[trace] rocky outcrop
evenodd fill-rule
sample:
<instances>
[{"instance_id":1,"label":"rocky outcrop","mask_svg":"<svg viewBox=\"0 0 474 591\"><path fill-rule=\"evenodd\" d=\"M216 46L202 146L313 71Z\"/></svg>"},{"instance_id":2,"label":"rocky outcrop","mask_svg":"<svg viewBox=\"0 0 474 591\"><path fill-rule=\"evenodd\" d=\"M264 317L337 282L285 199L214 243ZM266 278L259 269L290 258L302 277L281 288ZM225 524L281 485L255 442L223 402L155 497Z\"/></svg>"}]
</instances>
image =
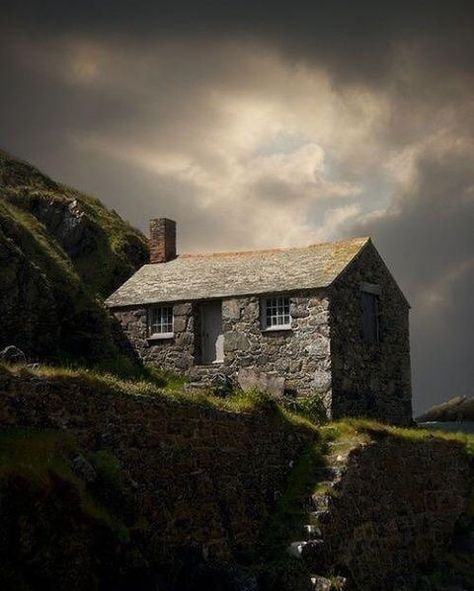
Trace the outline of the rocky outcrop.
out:
<instances>
[{"instance_id":1,"label":"rocky outcrop","mask_svg":"<svg viewBox=\"0 0 474 591\"><path fill-rule=\"evenodd\" d=\"M38 200L32 211L36 218L43 223L49 233L57 240L64 250L71 258L75 258L81 255L87 248L92 239L93 234L92 230L87 222L87 218L78 200L73 198L67 198L60 200L51 198L47 199Z\"/></svg>"},{"instance_id":2,"label":"rocky outcrop","mask_svg":"<svg viewBox=\"0 0 474 591\"><path fill-rule=\"evenodd\" d=\"M110 320L107 313L97 298L108 294L136 270L147 259L147 245L145 237L122 220L115 212L109 211L97 200L54 182L29 164L19 161L0 150L0 265L2 272L0 287L0 316L3 320L0 335L0 348L13 344L19 346L32 359L54 359L59 355L98 360L113 353L114 349Z\"/></svg>"},{"instance_id":3,"label":"rocky outcrop","mask_svg":"<svg viewBox=\"0 0 474 591\"><path fill-rule=\"evenodd\" d=\"M434 422L438 421L443 422L448 421L452 422L465 421L474 421L474 397L458 396L443 403L434 406L416 419L417 423L430 422Z\"/></svg>"},{"instance_id":4,"label":"rocky outcrop","mask_svg":"<svg viewBox=\"0 0 474 591\"><path fill-rule=\"evenodd\" d=\"M0 348L15 343L28 352L34 357L48 351L55 353L59 334L59 329L56 304L52 287L39 267L28 257L24 253L13 238L9 238L2 230L2 218L0 210L0 267L3 271L0 286L0 316L2 320L2 328L0 332Z\"/></svg>"}]
</instances>

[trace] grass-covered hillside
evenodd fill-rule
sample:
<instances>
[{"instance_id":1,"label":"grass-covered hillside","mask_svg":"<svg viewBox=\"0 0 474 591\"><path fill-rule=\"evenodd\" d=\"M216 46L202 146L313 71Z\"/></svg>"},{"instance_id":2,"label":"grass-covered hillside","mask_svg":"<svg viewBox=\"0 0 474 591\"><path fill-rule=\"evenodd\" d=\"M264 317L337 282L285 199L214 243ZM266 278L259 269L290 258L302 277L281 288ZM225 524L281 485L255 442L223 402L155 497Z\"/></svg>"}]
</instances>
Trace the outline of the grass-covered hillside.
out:
<instances>
[{"instance_id":1,"label":"grass-covered hillside","mask_svg":"<svg viewBox=\"0 0 474 591\"><path fill-rule=\"evenodd\" d=\"M101 301L146 261L148 254L147 240L142 233L134 229L115 212L104 207L100 201L54 181L29 164L18 160L0 150L0 313L3 328L0 332L0 348L10 344L18 346L32 359L66 359L98 361L113 355L115 351L110 321Z\"/></svg>"}]
</instances>

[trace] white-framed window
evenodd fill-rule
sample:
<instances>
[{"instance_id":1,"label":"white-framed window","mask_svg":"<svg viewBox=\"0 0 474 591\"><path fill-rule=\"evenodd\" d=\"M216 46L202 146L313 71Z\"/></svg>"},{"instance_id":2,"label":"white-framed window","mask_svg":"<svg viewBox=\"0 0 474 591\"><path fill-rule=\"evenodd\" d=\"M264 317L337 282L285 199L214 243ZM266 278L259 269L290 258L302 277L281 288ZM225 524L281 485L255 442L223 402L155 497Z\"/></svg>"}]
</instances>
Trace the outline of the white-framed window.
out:
<instances>
[{"instance_id":1,"label":"white-framed window","mask_svg":"<svg viewBox=\"0 0 474 591\"><path fill-rule=\"evenodd\" d=\"M286 330L291 328L290 299L288 296L273 296L264 298L261 301L261 314L262 330Z\"/></svg>"},{"instance_id":2,"label":"white-framed window","mask_svg":"<svg viewBox=\"0 0 474 591\"><path fill-rule=\"evenodd\" d=\"M169 305L163 305L159 306L154 306L149 308L148 313L148 335L152 338L169 338L173 336L173 307Z\"/></svg>"}]
</instances>

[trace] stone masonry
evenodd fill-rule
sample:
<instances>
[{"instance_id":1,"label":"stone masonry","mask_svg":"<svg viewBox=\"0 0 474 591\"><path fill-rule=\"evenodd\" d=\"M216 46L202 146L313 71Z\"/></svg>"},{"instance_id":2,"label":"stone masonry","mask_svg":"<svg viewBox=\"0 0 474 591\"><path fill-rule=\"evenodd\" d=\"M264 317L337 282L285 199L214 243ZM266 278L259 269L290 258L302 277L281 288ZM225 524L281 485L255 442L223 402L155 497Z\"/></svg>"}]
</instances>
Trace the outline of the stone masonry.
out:
<instances>
[{"instance_id":1,"label":"stone masonry","mask_svg":"<svg viewBox=\"0 0 474 591\"><path fill-rule=\"evenodd\" d=\"M310 530L317 532L317 539L300 542L301 553L313 573L327 577L341 575L349 580L346 588L368 591L398 591L423 588L417 585L417 574L423 566L432 561L439 561L451 541L456 523L468 506L471 472L469 457L463 444L431 436L424 439L390 435L380 432L375 439L356 445L347 452L347 441L334 442L329 466L323 470L326 478L331 478L308 501Z\"/></svg>"},{"instance_id":2,"label":"stone masonry","mask_svg":"<svg viewBox=\"0 0 474 591\"><path fill-rule=\"evenodd\" d=\"M319 394L330 405L331 374L329 328L329 302L324 292L315 292L308 294L302 292L291 295L292 330L262 332L260 317L260 298L256 296L224 299L222 303L222 312L224 336L224 364L201 365L199 361L199 303L182 303L173 305L175 337L171 340L148 340L147 335L147 308L119 310L114 311L128 337L145 363L154 365L187 375L191 379L206 383L217 373L222 373L235 381L240 368L255 367L261 371L285 377L286 391L289 395L306 395Z\"/></svg>"},{"instance_id":3,"label":"stone masonry","mask_svg":"<svg viewBox=\"0 0 474 591\"><path fill-rule=\"evenodd\" d=\"M412 417L411 398L411 379L409 333L409 305L374 247L365 248L358 258L331 287L330 302L332 388L332 412L334 417L361 415L392 423L404 423ZM380 339L378 343L367 343L362 339L360 318L361 314L360 288L363 281L378 285L382 291L379 300L379 321Z\"/></svg>"},{"instance_id":4,"label":"stone masonry","mask_svg":"<svg viewBox=\"0 0 474 591\"><path fill-rule=\"evenodd\" d=\"M14 373L1 367L0 372L0 428L23 427L71 432L84 450L110 450L134 483L133 492L136 508L153 526L147 545L151 551L179 556L185 548L198 550L201 556L210 560L228 560L237 557L255 544L261 527L286 484L289 472L303 449L314 439L314 431L303 425L297 426L277 413L257 411L253 412L234 412L209 405L203 405L189 397L185 399L164 395L134 396L110 390L101 391L95 383L71 376L62 378L44 377L27 372Z\"/></svg>"},{"instance_id":5,"label":"stone masonry","mask_svg":"<svg viewBox=\"0 0 474 591\"><path fill-rule=\"evenodd\" d=\"M231 290L225 282L233 270L232 254L222 262L219 256L197 257L196 262L210 278L205 282L197 273L193 277L193 298L186 301L171 299L170 287L163 287L164 303L173 308L174 325L172 338L149 338L147 318L149 307L163 303L157 302L124 305L119 302L147 296L151 280L155 282L154 290L162 288L153 276L155 266L173 286L178 273L193 273L193 256L165 264L149 265L128 285L124 286L125 296L113 296L109 305L122 326L125 336L144 363L157 366L184 375L196 386L209 386L216 378L237 385L239 370L244 369L266 374L274 381L285 381L281 394L291 397L317 396L321 398L330 417L363 416L405 425L411 421L411 387L408 321L409 305L371 242L367 240L356 255L326 287L322 287L216 297L212 294ZM222 363L203 364L201 357L201 304L211 300L221 302L224 355ZM291 328L283 330L263 330L261 319L263 299L271 295L287 296L290 300ZM361 290L365 284L377 287L379 338L377 342L368 342L363 338ZM298 271L297 281L308 281L301 268L312 260L309 254L302 264L299 252L293 255ZM244 265L239 258L235 264L247 271L254 263ZM275 270L276 276L284 284L285 271ZM214 269L224 274L218 280L213 274ZM195 295L203 291L212 295L207 298ZM258 263L259 267L266 262L264 253Z\"/></svg>"}]
</instances>

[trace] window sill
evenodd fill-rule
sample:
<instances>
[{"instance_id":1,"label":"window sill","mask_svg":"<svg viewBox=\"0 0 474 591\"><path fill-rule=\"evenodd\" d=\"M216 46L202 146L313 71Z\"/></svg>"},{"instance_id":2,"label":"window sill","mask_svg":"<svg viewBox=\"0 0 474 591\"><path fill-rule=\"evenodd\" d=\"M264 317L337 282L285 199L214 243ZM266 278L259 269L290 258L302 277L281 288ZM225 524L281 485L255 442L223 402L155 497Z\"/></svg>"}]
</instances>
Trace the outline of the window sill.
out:
<instances>
[{"instance_id":1,"label":"window sill","mask_svg":"<svg viewBox=\"0 0 474 591\"><path fill-rule=\"evenodd\" d=\"M223 360L219 361L215 361L195 363L193 367L201 368L221 366L225 363Z\"/></svg>"},{"instance_id":2,"label":"window sill","mask_svg":"<svg viewBox=\"0 0 474 591\"><path fill-rule=\"evenodd\" d=\"M174 337L174 333L159 333L148 336L147 340L153 342L153 341L157 341L173 339Z\"/></svg>"},{"instance_id":3,"label":"window sill","mask_svg":"<svg viewBox=\"0 0 474 591\"><path fill-rule=\"evenodd\" d=\"M262 333L279 332L288 332L292 331L292 327L289 325L283 325L279 326L275 326L264 328L262 328Z\"/></svg>"}]
</instances>

